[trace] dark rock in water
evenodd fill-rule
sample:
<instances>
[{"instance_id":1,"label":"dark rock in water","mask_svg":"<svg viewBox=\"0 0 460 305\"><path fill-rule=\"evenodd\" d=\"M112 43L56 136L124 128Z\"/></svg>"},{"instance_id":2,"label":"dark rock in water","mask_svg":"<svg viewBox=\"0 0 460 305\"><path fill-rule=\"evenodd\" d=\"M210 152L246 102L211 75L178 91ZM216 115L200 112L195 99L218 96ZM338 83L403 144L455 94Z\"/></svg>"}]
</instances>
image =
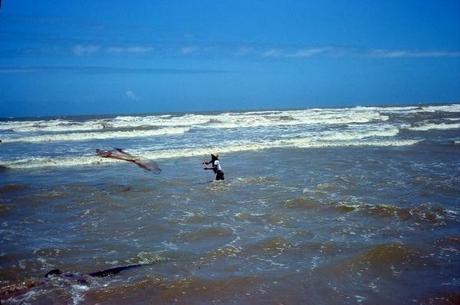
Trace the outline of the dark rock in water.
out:
<instances>
[{"instance_id":1,"label":"dark rock in water","mask_svg":"<svg viewBox=\"0 0 460 305\"><path fill-rule=\"evenodd\" d=\"M5 166L1 165L0 166L0 172L3 172L9 170L9 168Z\"/></svg>"},{"instance_id":2,"label":"dark rock in water","mask_svg":"<svg viewBox=\"0 0 460 305\"><path fill-rule=\"evenodd\" d=\"M22 184L9 184L1 186L0 187L0 193L16 192L21 191L27 188L27 186Z\"/></svg>"}]
</instances>

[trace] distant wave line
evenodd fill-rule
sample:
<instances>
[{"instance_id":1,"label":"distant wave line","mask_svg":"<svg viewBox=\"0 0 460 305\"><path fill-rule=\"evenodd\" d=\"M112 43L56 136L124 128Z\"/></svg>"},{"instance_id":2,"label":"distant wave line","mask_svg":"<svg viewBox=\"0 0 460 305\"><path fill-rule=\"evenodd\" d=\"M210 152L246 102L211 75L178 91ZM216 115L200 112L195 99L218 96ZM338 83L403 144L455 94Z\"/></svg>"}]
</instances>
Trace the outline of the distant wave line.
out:
<instances>
[{"instance_id":1,"label":"distant wave line","mask_svg":"<svg viewBox=\"0 0 460 305\"><path fill-rule=\"evenodd\" d=\"M189 128L180 128L177 127L173 128L166 128L155 130L144 130L126 131L104 132L76 133L72 133L54 134L31 136L15 138L8 137L4 138L4 143L13 142L29 142L36 143L47 142L70 141L100 140L104 139L123 138L130 138L147 137L158 136L173 135L182 134L190 130Z\"/></svg>"},{"instance_id":2,"label":"distant wave line","mask_svg":"<svg viewBox=\"0 0 460 305\"><path fill-rule=\"evenodd\" d=\"M43 136L43 132L84 132L97 131L120 132L124 129L140 129L145 130L157 128L203 128L220 129L285 126L308 125L324 125L366 123L376 123L389 120L389 114L403 114L425 112L460 112L460 103L450 105L429 106L417 107L413 106L401 107L363 107L322 109L318 108L298 110L283 110L236 112L225 112L214 114L187 113L180 115L174 115L118 116L111 118L97 118L84 121L74 120L58 119L31 121L0 121L0 132L9 133L27 133L40 132L39 136Z\"/></svg>"}]
</instances>

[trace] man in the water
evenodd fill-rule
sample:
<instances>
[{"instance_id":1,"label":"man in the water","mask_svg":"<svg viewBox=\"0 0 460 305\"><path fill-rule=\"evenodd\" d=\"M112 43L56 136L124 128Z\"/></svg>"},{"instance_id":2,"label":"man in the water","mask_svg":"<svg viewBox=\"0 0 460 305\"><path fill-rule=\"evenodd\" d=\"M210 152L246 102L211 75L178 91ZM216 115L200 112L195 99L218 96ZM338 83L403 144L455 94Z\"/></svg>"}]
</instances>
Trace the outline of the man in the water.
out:
<instances>
[{"instance_id":1,"label":"man in the water","mask_svg":"<svg viewBox=\"0 0 460 305\"><path fill-rule=\"evenodd\" d=\"M211 167L205 167L202 169L207 170L213 170L216 175L216 180L224 180L224 173L220 164L219 160L219 156L217 153L213 153L212 155L211 153L211 159L210 161L206 161L201 164L206 165L211 165Z\"/></svg>"}]
</instances>

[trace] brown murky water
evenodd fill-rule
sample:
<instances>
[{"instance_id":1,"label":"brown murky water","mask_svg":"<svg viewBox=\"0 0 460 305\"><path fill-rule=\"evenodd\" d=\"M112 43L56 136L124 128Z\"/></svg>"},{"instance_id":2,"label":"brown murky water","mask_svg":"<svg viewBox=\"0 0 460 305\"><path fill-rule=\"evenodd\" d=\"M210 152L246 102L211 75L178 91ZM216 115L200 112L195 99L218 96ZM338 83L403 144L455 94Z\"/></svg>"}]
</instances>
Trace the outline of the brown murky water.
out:
<instances>
[{"instance_id":1,"label":"brown murky water","mask_svg":"<svg viewBox=\"0 0 460 305\"><path fill-rule=\"evenodd\" d=\"M162 175L153 177L125 164L94 168L72 168L65 170L10 171L3 173L4 181L0 187L1 240L0 277L2 304L320 304L460 304L460 216L460 157L458 147L424 144L410 147L362 148L282 149L230 154L222 157L228 179L224 183L208 182L211 177L199 167L201 160L193 158L160 162L163 169ZM91 272L131 264L143 265L109 277L93 278L84 275ZM46 272L55 268L78 274L87 280L81 282L78 277L42 277Z\"/></svg>"}]
</instances>

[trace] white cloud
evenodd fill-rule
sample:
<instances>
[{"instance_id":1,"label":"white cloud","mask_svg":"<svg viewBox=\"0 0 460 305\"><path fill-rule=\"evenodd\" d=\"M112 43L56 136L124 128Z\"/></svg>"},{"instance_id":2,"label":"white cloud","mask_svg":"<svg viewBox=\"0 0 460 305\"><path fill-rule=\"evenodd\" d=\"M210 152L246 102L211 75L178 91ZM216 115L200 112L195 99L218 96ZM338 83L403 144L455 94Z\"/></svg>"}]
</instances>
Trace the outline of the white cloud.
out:
<instances>
[{"instance_id":1,"label":"white cloud","mask_svg":"<svg viewBox=\"0 0 460 305\"><path fill-rule=\"evenodd\" d=\"M425 51L403 50L387 50L379 49L377 50L373 50L369 52L369 56L373 57L388 58L401 58L405 57L420 58L430 58L451 57L460 57L460 52L456 51L451 52L443 51Z\"/></svg>"},{"instance_id":2,"label":"white cloud","mask_svg":"<svg viewBox=\"0 0 460 305\"><path fill-rule=\"evenodd\" d=\"M189 46L185 47L182 47L181 49L181 53L185 55L197 52L200 48L196 46Z\"/></svg>"},{"instance_id":3,"label":"white cloud","mask_svg":"<svg viewBox=\"0 0 460 305\"><path fill-rule=\"evenodd\" d=\"M301 49L297 50L294 52L286 54L287 57L311 57L315 55L320 55L318 54L324 53L331 50L331 48L325 47L323 48L317 48Z\"/></svg>"},{"instance_id":4,"label":"white cloud","mask_svg":"<svg viewBox=\"0 0 460 305\"><path fill-rule=\"evenodd\" d=\"M282 50L276 49L271 49L264 51L262 54L263 57L282 57L284 53L283 52Z\"/></svg>"},{"instance_id":5,"label":"white cloud","mask_svg":"<svg viewBox=\"0 0 460 305\"><path fill-rule=\"evenodd\" d=\"M240 46L236 52L236 55L240 55L241 56L246 55L252 51L253 49L249 47L242 46L241 48Z\"/></svg>"},{"instance_id":6,"label":"white cloud","mask_svg":"<svg viewBox=\"0 0 460 305\"><path fill-rule=\"evenodd\" d=\"M143 54L148 53L153 51L154 49L153 47L145 46L136 46L120 47L116 46L104 47L97 45L85 45L77 44L72 49L73 54L77 56L85 56L92 55L99 52L104 52L112 54Z\"/></svg>"},{"instance_id":7,"label":"white cloud","mask_svg":"<svg viewBox=\"0 0 460 305\"><path fill-rule=\"evenodd\" d=\"M433 58L456 57L460 57L460 51L433 51L411 50L387 50L383 49L367 50L356 50L343 48L325 47L320 47L316 48L285 49L267 49L259 54L264 57L281 58L307 58L320 55L337 56L344 56L348 55L357 56L367 56L379 58Z\"/></svg>"},{"instance_id":8,"label":"white cloud","mask_svg":"<svg viewBox=\"0 0 460 305\"><path fill-rule=\"evenodd\" d=\"M111 46L106 49L107 54L108 53L117 54L140 54L149 53L153 51L154 49L153 47L137 46L127 47L123 47Z\"/></svg>"},{"instance_id":9,"label":"white cloud","mask_svg":"<svg viewBox=\"0 0 460 305\"><path fill-rule=\"evenodd\" d=\"M78 44L80 45L75 45L72 50L75 55L80 56L84 56L93 54L99 51L101 47L97 45L82 45Z\"/></svg>"},{"instance_id":10,"label":"white cloud","mask_svg":"<svg viewBox=\"0 0 460 305\"><path fill-rule=\"evenodd\" d=\"M319 55L323 53L332 51L332 48L328 47L324 47L320 48L314 48L292 49L269 49L261 53L262 57L267 57L288 58L304 58L311 57L317 55Z\"/></svg>"},{"instance_id":11,"label":"white cloud","mask_svg":"<svg viewBox=\"0 0 460 305\"><path fill-rule=\"evenodd\" d=\"M139 99L136 95L132 90L127 90L125 93L126 97L129 99L136 101Z\"/></svg>"}]
</instances>

